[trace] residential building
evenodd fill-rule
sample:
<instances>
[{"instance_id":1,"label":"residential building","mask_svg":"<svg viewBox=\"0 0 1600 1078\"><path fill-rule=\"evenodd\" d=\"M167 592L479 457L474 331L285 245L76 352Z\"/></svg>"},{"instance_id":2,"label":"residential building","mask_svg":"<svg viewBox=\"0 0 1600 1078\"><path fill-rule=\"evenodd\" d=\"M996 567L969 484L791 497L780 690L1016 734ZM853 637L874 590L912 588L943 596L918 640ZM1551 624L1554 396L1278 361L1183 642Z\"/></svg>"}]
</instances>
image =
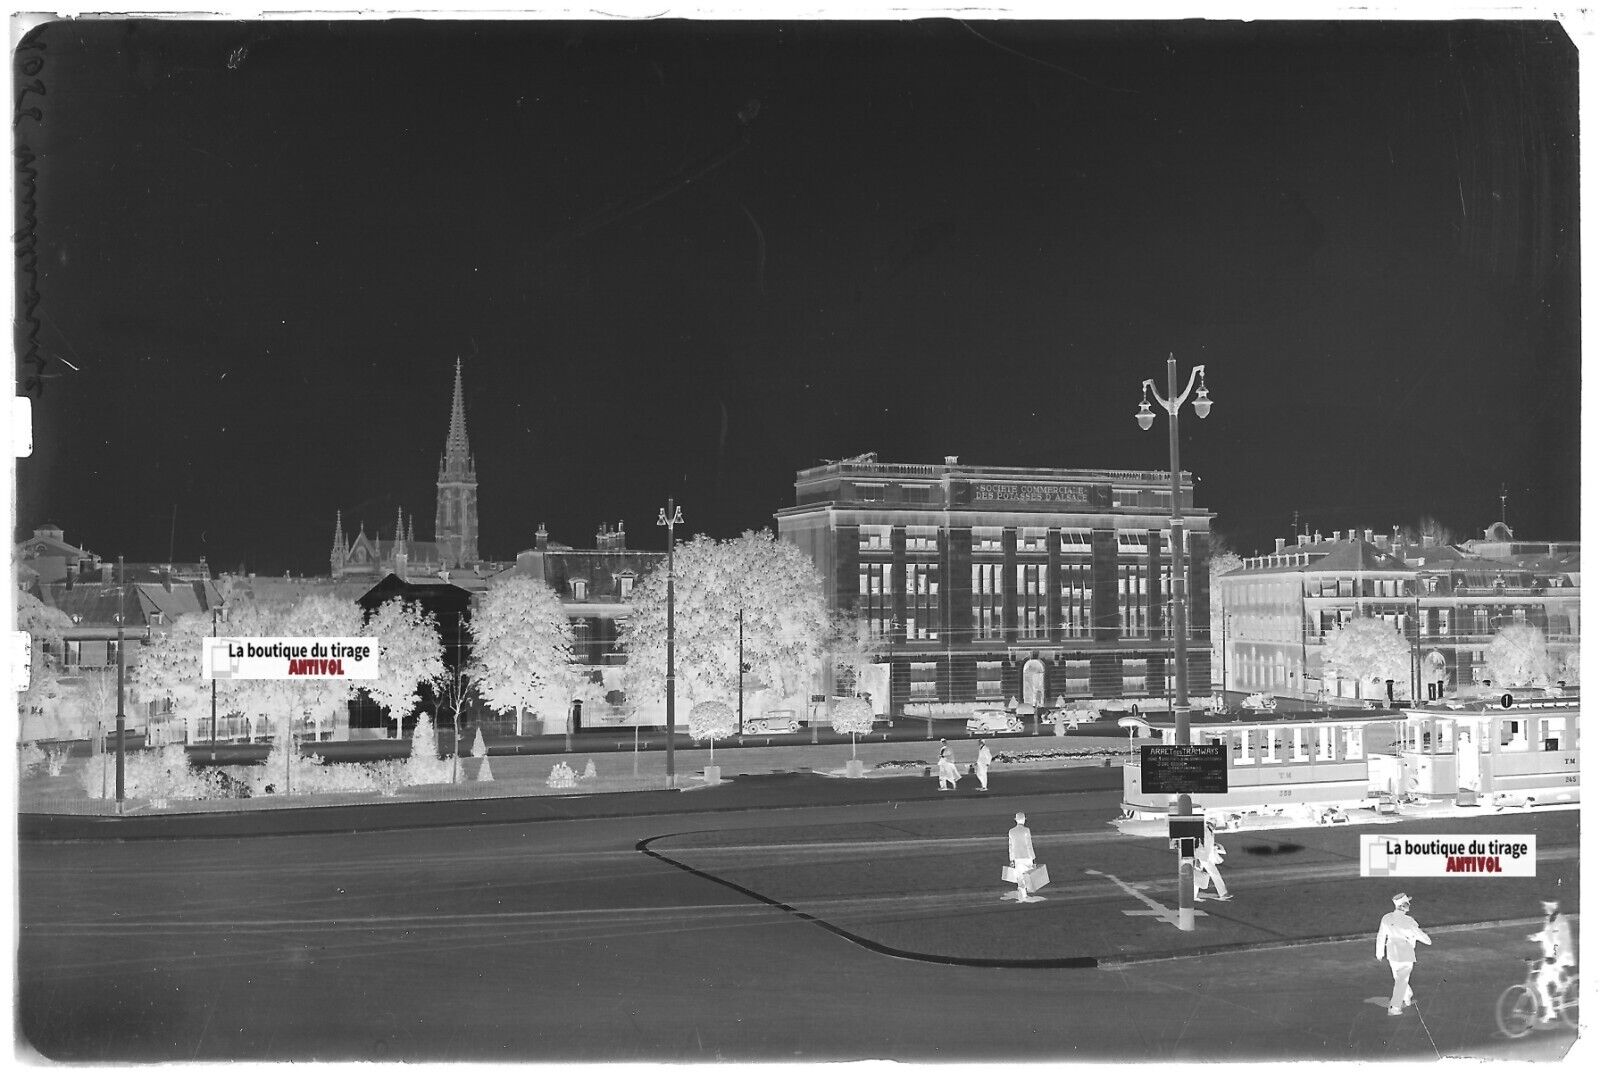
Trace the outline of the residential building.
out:
<instances>
[{"instance_id":1,"label":"residential building","mask_svg":"<svg viewBox=\"0 0 1600 1078\"><path fill-rule=\"evenodd\" d=\"M1057 700L1166 697L1171 686L1170 472L1051 469L962 465L952 456L941 465L880 463L871 453L797 472L795 505L776 512L779 536L806 551L823 578L830 609L852 611L882 645L895 705L979 702L1053 703ZM1192 696L1211 693L1208 611L1210 512L1194 505L1193 478L1184 472L1180 481L1188 602L1188 689Z\"/></svg>"},{"instance_id":2,"label":"residential building","mask_svg":"<svg viewBox=\"0 0 1600 1078\"><path fill-rule=\"evenodd\" d=\"M1391 623L1412 647L1410 681L1393 686L1396 699L1423 701L1482 687L1487 678L1486 653L1496 634L1507 625L1528 624L1543 631L1558 669L1575 662L1580 632L1579 543L1517 541L1502 522L1487 528L1484 539L1453 545L1403 542L1397 536L1371 532L1298 535L1292 545L1280 538L1273 553L1244 559L1244 566L1220 579L1217 600L1223 606L1223 690L1232 693L1271 693L1286 700L1344 702L1388 697L1388 690L1335 678L1323 671L1322 652L1332 632L1355 617L1373 616Z\"/></svg>"}]
</instances>

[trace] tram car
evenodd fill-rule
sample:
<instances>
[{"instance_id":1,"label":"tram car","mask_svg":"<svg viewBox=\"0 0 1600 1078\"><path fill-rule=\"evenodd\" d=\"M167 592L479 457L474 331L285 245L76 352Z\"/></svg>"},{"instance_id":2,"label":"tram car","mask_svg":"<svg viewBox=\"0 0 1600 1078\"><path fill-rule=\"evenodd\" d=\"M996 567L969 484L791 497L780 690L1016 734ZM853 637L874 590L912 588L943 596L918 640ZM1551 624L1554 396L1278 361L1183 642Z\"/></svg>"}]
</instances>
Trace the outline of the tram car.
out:
<instances>
[{"instance_id":1,"label":"tram car","mask_svg":"<svg viewBox=\"0 0 1600 1078\"><path fill-rule=\"evenodd\" d=\"M1452 800L1457 804L1500 808L1579 802L1578 695L1551 696L1541 691L1536 694L1512 692L1466 701L1446 701L1390 710L1254 715L1232 721L1197 715L1190 723L1190 743L1227 745L1229 792L1191 795L1204 811L1221 817L1292 812L1326 818L1361 808L1395 812L1406 803ZM1143 792L1139 761L1124 764L1123 816L1152 817L1169 813L1177 795ZM1148 724L1165 745L1177 743L1173 721L1158 718Z\"/></svg>"}]
</instances>

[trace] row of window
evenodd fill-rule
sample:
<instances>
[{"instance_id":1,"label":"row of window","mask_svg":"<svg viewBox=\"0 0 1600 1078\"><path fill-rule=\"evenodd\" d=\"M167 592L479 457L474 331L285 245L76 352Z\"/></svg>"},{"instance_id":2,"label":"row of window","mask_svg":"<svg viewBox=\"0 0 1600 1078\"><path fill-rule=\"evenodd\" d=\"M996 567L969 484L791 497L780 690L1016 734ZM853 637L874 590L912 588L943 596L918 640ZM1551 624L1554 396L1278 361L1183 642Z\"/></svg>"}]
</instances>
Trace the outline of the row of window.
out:
<instances>
[{"instance_id":1,"label":"row of window","mask_svg":"<svg viewBox=\"0 0 1600 1078\"><path fill-rule=\"evenodd\" d=\"M892 545L892 527L888 525L860 525L858 533L858 547L862 550L889 550ZM1016 529L1016 549L1020 552L1047 553L1049 528L1020 527ZM938 550L940 528L932 526L907 526L905 530L907 550ZM1058 530L1060 553L1089 553L1091 549L1091 529L1062 528ZM972 527L971 548L976 551L997 552L1003 551L1003 527ZM1140 529L1119 529L1116 534L1117 550L1122 554L1147 553L1149 544L1148 531ZM1159 549L1168 554L1171 548L1170 530L1160 530ZM1183 550L1190 549L1190 531L1185 528Z\"/></svg>"},{"instance_id":2,"label":"row of window","mask_svg":"<svg viewBox=\"0 0 1600 1078\"><path fill-rule=\"evenodd\" d=\"M932 699L950 697L949 685L940 686L940 663L928 661L909 662L909 692L913 699ZM1090 696L1090 662L1086 660L1065 660L1056 664L1059 681L1052 679L1052 686L1059 685L1058 694L1071 698ZM1122 695L1146 695L1149 691L1150 661L1143 659L1126 659L1121 661ZM999 698L1002 694L1004 664L999 661L981 661L976 664L976 692L979 697ZM1172 689L1173 682L1171 665L1157 659L1154 672L1161 686L1157 694L1164 694Z\"/></svg>"}]
</instances>

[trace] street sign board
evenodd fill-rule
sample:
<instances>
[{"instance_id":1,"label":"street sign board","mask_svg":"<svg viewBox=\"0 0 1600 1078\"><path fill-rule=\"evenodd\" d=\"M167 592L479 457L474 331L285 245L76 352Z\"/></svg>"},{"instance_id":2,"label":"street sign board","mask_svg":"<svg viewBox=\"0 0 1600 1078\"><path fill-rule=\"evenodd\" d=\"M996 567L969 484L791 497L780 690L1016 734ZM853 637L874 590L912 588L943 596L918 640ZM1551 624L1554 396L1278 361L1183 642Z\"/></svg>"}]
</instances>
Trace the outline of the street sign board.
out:
<instances>
[{"instance_id":1,"label":"street sign board","mask_svg":"<svg viewBox=\"0 0 1600 1078\"><path fill-rule=\"evenodd\" d=\"M1178 793L1207 794L1228 792L1226 745L1149 745L1141 747L1141 787L1144 793Z\"/></svg>"}]
</instances>

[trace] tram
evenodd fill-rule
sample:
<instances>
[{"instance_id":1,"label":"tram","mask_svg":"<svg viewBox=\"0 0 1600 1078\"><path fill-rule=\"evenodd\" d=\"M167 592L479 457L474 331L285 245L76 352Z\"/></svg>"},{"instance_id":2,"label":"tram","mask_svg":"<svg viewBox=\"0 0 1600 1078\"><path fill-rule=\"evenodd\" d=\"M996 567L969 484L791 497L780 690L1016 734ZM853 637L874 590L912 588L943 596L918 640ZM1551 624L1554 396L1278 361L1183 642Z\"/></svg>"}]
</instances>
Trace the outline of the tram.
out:
<instances>
[{"instance_id":1,"label":"tram","mask_svg":"<svg viewBox=\"0 0 1600 1078\"><path fill-rule=\"evenodd\" d=\"M1507 693L1469 701L1446 701L1390 710L1283 714L1230 719L1205 714L1190 721L1190 743L1228 745L1229 792L1192 795L1200 810L1225 817L1257 813L1303 813L1312 818L1334 816L1359 808L1396 812L1401 804L1445 801L1498 808L1579 802L1578 695ZM1122 809L1125 817L1154 817L1169 813L1177 795L1143 792L1139 761L1124 764ZM1175 726L1170 719L1147 723L1164 744L1176 744Z\"/></svg>"}]
</instances>

